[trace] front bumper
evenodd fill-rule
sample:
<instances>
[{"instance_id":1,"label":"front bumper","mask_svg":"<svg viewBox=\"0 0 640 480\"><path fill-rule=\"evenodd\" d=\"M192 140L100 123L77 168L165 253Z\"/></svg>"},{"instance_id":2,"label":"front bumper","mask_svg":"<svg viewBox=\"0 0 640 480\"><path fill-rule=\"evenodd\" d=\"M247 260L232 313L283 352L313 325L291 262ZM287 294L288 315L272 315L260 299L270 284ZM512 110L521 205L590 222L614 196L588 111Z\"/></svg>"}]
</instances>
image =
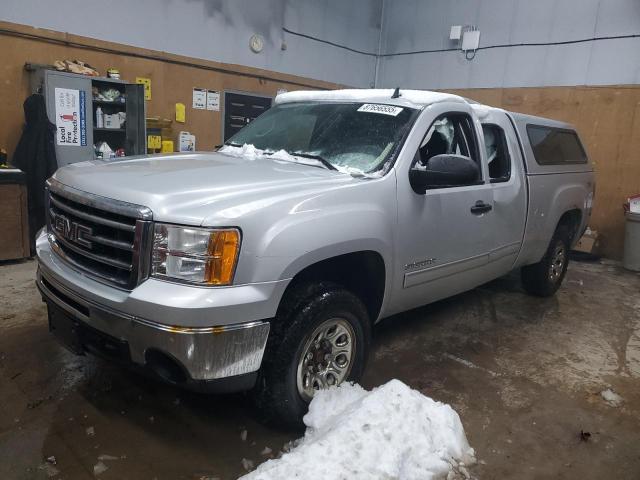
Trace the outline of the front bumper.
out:
<instances>
[{"instance_id":1,"label":"front bumper","mask_svg":"<svg viewBox=\"0 0 640 480\"><path fill-rule=\"evenodd\" d=\"M61 285L39 267L37 278L37 285L45 301L62 310L84 329L99 332L127 350L126 355L120 355L119 360L128 360L140 366L147 366L154 352L173 360L185 373L184 378L175 383L193 384L199 382L234 377L256 372L260 366L269 331L269 322L260 321L224 327L208 327L204 328L184 327L171 327L109 310L102 306L86 300Z\"/></svg>"},{"instance_id":2,"label":"front bumper","mask_svg":"<svg viewBox=\"0 0 640 480\"><path fill-rule=\"evenodd\" d=\"M127 360L137 366L150 367L160 356L165 360L171 361L184 372L184 382L187 386L231 380L228 384L235 385L231 390L251 388L261 364L270 326L264 319L272 318L271 308L264 308L273 301L271 297L282 285L278 282L217 290L183 286L149 279L131 293L103 285L75 270L51 251L45 231L37 238L38 271L36 283L51 312L53 308L63 311L80 328L100 333L125 347ZM190 294L192 302L188 307L185 303ZM140 315L141 310L150 315ZM204 297L205 293L216 297Z\"/></svg>"}]
</instances>

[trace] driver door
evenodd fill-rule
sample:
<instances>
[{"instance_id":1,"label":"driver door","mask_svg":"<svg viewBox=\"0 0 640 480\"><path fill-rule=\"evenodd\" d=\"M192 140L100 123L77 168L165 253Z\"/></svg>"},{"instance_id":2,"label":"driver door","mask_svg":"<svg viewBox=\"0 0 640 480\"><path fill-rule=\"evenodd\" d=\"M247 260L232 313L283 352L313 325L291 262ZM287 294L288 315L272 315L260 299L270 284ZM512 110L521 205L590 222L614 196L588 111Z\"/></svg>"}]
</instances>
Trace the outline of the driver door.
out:
<instances>
[{"instance_id":1,"label":"driver door","mask_svg":"<svg viewBox=\"0 0 640 480\"><path fill-rule=\"evenodd\" d=\"M396 293L402 304L398 311L429 303L475 287L488 279L487 265L492 243L492 209L493 197L490 183L486 181L487 175L484 157L481 153L485 144L480 142L479 125L467 111L444 111L430 115L431 121L424 122L421 129L423 133L410 168L420 163L424 164L430 157L440 154L455 154L469 157L478 164L479 174L477 181L470 185L455 185L427 189L426 194L417 194L409 183L408 175L398 173L398 232L396 246Z\"/></svg>"}]
</instances>

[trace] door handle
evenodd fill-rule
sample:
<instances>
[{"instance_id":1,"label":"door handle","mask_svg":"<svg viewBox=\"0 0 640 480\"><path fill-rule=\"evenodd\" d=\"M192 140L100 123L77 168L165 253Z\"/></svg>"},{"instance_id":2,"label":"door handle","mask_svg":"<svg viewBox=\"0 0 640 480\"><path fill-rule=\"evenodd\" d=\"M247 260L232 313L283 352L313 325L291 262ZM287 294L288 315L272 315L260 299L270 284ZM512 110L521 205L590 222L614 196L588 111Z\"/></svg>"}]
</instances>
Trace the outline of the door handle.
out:
<instances>
[{"instance_id":1,"label":"door handle","mask_svg":"<svg viewBox=\"0 0 640 480\"><path fill-rule=\"evenodd\" d=\"M488 212L492 210L492 205L484 203L483 201L477 201L475 205L471 207L470 212L475 215L480 215L484 213Z\"/></svg>"}]
</instances>

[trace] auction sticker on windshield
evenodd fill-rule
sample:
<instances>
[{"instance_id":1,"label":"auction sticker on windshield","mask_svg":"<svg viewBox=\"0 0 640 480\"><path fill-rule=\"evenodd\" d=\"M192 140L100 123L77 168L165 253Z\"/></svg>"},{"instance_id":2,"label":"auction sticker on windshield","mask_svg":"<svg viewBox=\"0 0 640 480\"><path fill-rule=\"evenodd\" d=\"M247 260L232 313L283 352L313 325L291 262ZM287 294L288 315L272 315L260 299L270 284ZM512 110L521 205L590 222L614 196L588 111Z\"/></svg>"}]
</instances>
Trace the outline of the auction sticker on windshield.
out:
<instances>
[{"instance_id":1,"label":"auction sticker on windshield","mask_svg":"<svg viewBox=\"0 0 640 480\"><path fill-rule=\"evenodd\" d=\"M396 116L403 111L403 108L389 105L375 104L363 104L357 111L361 112L376 113L388 115L392 116Z\"/></svg>"}]
</instances>

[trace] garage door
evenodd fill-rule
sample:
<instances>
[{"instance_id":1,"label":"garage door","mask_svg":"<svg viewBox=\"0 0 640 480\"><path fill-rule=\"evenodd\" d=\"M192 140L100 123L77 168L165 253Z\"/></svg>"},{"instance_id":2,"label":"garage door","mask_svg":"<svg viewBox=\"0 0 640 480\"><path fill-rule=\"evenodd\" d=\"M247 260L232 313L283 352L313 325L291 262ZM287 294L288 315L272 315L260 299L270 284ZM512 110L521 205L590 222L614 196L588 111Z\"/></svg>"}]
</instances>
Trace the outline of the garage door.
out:
<instances>
[{"instance_id":1,"label":"garage door","mask_svg":"<svg viewBox=\"0 0 640 480\"><path fill-rule=\"evenodd\" d=\"M236 133L243 127L271 107L272 99L269 97L263 97L237 93L225 92L224 105L224 142Z\"/></svg>"}]
</instances>

